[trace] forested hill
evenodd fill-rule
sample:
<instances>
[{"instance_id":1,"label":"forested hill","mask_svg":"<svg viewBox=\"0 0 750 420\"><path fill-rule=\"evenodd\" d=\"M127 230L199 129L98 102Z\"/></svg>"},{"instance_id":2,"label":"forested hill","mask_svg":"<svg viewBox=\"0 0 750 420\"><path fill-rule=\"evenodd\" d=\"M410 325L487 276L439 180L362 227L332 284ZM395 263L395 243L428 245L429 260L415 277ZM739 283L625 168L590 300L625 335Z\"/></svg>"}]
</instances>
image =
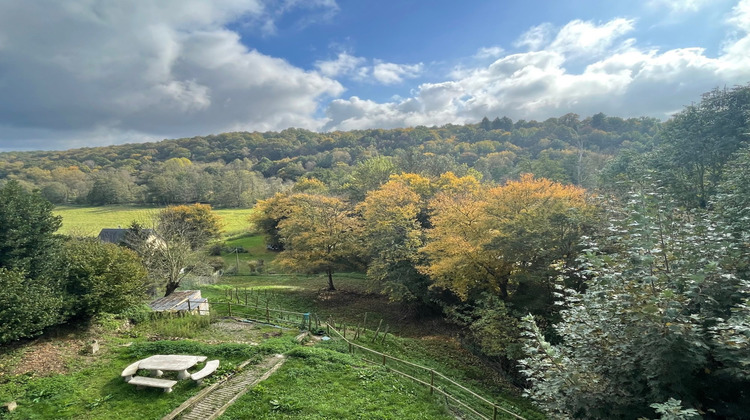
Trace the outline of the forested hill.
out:
<instances>
[{"instance_id":1,"label":"forested hill","mask_svg":"<svg viewBox=\"0 0 750 420\"><path fill-rule=\"evenodd\" d=\"M447 171L481 174L483 179L500 182L527 171L556 181L588 186L595 182L595 175L607 159L624 147L642 150L650 148L661 123L653 118L624 119L600 114L582 119L574 113L542 121L514 121L507 118L484 119L477 124L383 130L377 129L322 133L298 129L261 133L238 132L149 143L141 143L60 151L14 152L0 153L0 179L17 179L28 187L41 189L46 198L56 203L111 204L131 202L165 204L203 202L225 207L246 207L302 177L314 177L328 184L333 191L347 192L356 187L358 175L372 178L374 171L385 177L394 172L412 172L435 176Z\"/></svg>"}]
</instances>

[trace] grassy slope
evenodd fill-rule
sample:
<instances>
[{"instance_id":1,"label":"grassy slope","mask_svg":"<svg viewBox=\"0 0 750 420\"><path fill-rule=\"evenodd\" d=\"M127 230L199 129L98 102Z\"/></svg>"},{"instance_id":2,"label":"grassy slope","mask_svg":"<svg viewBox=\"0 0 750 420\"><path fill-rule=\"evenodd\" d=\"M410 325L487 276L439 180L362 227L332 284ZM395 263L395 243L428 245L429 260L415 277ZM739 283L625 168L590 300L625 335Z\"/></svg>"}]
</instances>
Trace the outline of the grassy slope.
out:
<instances>
[{"instance_id":1,"label":"grassy slope","mask_svg":"<svg viewBox=\"0 0 750 420\"><path fill-rule=\"evenodd\" d=\"M127 227L131 222L136 221L146 226L150 226L154 217L162 207L146 207L123 205L115 205L111 206L91 207L65 206L59 206L52 212L63 217L63 225L59 232L65 234L75 233L85 236L96 236L102 228ZM252 209L215 209L214 212L221 217L224 224L224 233L228 236L240 234L248 230L249 225L247 219Z\"/></svg>"},{"instance_id":2,"label":"grassy slope","mask_svg":"<svg viewBox=\"0 0 750 420\"><path fill-rule=\"evenodd\" d=\"M519 408L530 418L540 418L527 402L514 396L505 383L478 359L464 350L456 339L454 327L445 324L439 316L419 313L408 307L390 303L382 296L369 292L365 277L358 273L337 273L334 280L340 290L333 293L325 292L326 279L319 275L288 275L278 273L272 261L277 254L267 250L260 237L238 235L246 224L248 210L220 211L227 222L227 231L234 233L225 243L228 247L242 246L248 253L222 255L229 267L233 267L239 258L239 275L225 275L214 285L201 286L202 294L217 303L211 307L214 314L226 314L226 307L218 303L226 298L228 290L251 290L250 299L259 293L275 307L303 312L315 312L322 320L331 315L338 323L347 323L350 327L361 323L364 313L368 314L368 328L375 329L380 319L395 333L412 338L392 338L384 344L367 342L363 344L440 371L503 405ZM362 388L368 395L355 396L357 388L367 384L357 367L343 369L318 361L319 378L297 360L293 360L268 382L242 399L247 404L238 404L234 410L227 413L228 418L282 418L286 417L315 418L340 417L338 409L349 406L349 418L358 418L362 412L346 403L348 399L357 400L359 405L368 406L367 399L374 395L384 398L377 390ZM77 226L111 226L112 221L123 220L124 225L145 212L159 210L122 206L98 208L61 208L56 211L64 217L65 228L69 232ZM246 262L261 259L265 261L263 274L251 274ZM388 387L402 387L402 382L394 378L387 379ZM421 418L414 414L400 413L399 418ZM326 397L311 397L311 387L316 389L316 395L322 392ZM331 400L331 395L344 395L344 400ZM328 413L327 417L316 417L317 410ZM398 399L386 400L392 405L401 405ZM367 371L364 376L374 375L385 378L385 376ZM328 369L337 372L332 378L327 373ZM87 404L96 406L98 400L94 399ZM190 328L181 330L184 335L189 334ZM379 415L373 418L390 418L385 414ZM209 337L210 341L217 342L217 337ZM263 407L263 415L255 407Z\"/></svg>"}]
</instances>

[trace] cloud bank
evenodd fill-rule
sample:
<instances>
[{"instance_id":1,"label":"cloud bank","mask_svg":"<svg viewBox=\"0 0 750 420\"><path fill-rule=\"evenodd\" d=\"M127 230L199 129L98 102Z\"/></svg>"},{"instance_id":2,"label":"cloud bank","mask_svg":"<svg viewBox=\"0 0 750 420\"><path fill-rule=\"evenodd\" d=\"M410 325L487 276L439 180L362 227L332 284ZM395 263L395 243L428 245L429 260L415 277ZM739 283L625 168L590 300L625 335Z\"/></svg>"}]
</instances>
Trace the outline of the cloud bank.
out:
<instances>
[{"instance_id":1,"label":"cloud bank","mask_svg":"<svg viewBox=\"0 0 750 420\"><path fill-rule=\"evenodd\" d=\"M272 17L283 13L258 0L165 0L146 2L138 0L98 1L0 2L0 124L1 148L25 147L44 147L56 139L71 141L83 139L93 145L110 143L116 137L151 139L245 129L268 130L291 126L317 128L321 124L314 117L323 98L339 96L344 90L340 83L323 74L294 67L284 60L266 55L243 45L238 34L226 28L233 22L256 25L260 31L273 25ZM299 2L285 1L277 7L292 8ZM319 7L330 8L333 2L318 0Z\"/></svg>"},{"instance_id":2,"label":"cloud bank","mask_svg":"<svg viewBox=\"0 0 750 420\"><path fill-rule=\"evenodd\" d=\"M638 19L616 18L601 22L573 20L563 25L544 23L531 27L508 45L486 45L447 74L435 63L394 63L375 57L361 57L349 52L337 52L332 59L313 62L307 70L247 46L234 28L240 26L270 37L277 32L276 21L294 11L300 26L328 20L340 10L335 0L161 0L157 2L85 0L69 1L44 0L29 2L0 2L0 150L76 147L155 140L239 130L280 130L291 126L319 130L341 130L475 122L482 118L506 115L514 119L543 119L572 112L585 116L598 112L625 117L646 115L665 118L719 84L743 84L750 81L750 0L740 0L724 19L725 38L717 53L710 55L701 46L664 50L637 39ZM361 84L373 89L411 89L383 103L358 96L342 97L346 87ZM694 13L709 3L699 0L685 2L654 0L650 5L676 13Z\"/></svg>"},{"instance_id":3,"label":"cloud bank","mask_svg":"<svg viewBox=\"0 0 750 420\"><path fill-rule=\"evenodd\" d=\"M532 27L517 39L513 46L527 51L502 56L488 66L457 70L451 73L452 80L436 83L421 83L409 97L389 102L378 103L357 97L333 100L327 110L327 130L344 130L377 127L387 128L407 126L475 122L483 117L508 116L514 119L543 119L572 112L585 116L599 112L626 117L647 115L665 119L719 83L746 84L750 78L750 0L742 0L734 8L725 22L727 38L720 54L714 57L707 56L704 49L699 47L664 50L639 47L637 39L629 37L638 23L631 19L617 18L603 23L575 20L559 28L547 23ZM582 68L577 73L568 68Z\"/></svg>"}]
</instances>

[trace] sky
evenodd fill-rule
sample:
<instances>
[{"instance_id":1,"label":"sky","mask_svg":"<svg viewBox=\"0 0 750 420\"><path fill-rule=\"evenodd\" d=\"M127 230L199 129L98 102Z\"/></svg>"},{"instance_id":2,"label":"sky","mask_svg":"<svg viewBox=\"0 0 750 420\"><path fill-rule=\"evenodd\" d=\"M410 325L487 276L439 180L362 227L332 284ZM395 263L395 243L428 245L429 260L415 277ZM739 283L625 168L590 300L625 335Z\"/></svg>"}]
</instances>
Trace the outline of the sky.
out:
<instances>
[{"instance_id":1,"label":"sky","mask_svg":"<svg viewBox=\"0 0 750 420\"><path fill-rule=\"evenodd\" d=\"M324 131L474 123L486 116L540 121L573 112L584 118L599 112L622 117L650 116L664 120L712 89L750 83L750 0L638 0L628 1L576 0L217 0L35 0L0 0L0 150L55 150L208 135L232 131L277 131L292 127Z\"/></svg>"}]
</instances>

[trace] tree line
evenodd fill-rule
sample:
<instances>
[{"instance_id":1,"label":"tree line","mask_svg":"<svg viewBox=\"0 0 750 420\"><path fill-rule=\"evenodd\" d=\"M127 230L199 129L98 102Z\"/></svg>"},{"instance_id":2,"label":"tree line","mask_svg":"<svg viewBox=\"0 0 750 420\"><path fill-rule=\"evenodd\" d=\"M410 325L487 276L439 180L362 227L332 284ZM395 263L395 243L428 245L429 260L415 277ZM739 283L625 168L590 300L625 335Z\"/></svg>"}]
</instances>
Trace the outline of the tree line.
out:
<instances>
[{"instance_id":1,"label":"tree line","mask_svg":"<svg viewBox=\"0 0 750 420\"><path fill-rule=\"evenodd\" d=\"M379 129L342 132L318 133L297 129L263 133L240 132L148 143L44 152L0 152L0 181L15 180L29 190L39 189L44 197L55 204L101 205L130 203L159 205L209 203L216 207L250 207L259 199L267 198L286 189L300 178L313 178L321 180L340 193L357 186L357 167L371 159L385 157L392 163L394 172L417 173L427 176L436 176L448 171L461 175L469 173L486 180L501 182L527 172L556 181L584 186L594 186L597 171L621 148L649 148L661 125L657 120L646 118L623 119L599 114L582 119L574 113L540 122L519 120L514 122L508 118L483 119L479 124L452 125L385 130Z\"/></svg>"}]
</instances>

